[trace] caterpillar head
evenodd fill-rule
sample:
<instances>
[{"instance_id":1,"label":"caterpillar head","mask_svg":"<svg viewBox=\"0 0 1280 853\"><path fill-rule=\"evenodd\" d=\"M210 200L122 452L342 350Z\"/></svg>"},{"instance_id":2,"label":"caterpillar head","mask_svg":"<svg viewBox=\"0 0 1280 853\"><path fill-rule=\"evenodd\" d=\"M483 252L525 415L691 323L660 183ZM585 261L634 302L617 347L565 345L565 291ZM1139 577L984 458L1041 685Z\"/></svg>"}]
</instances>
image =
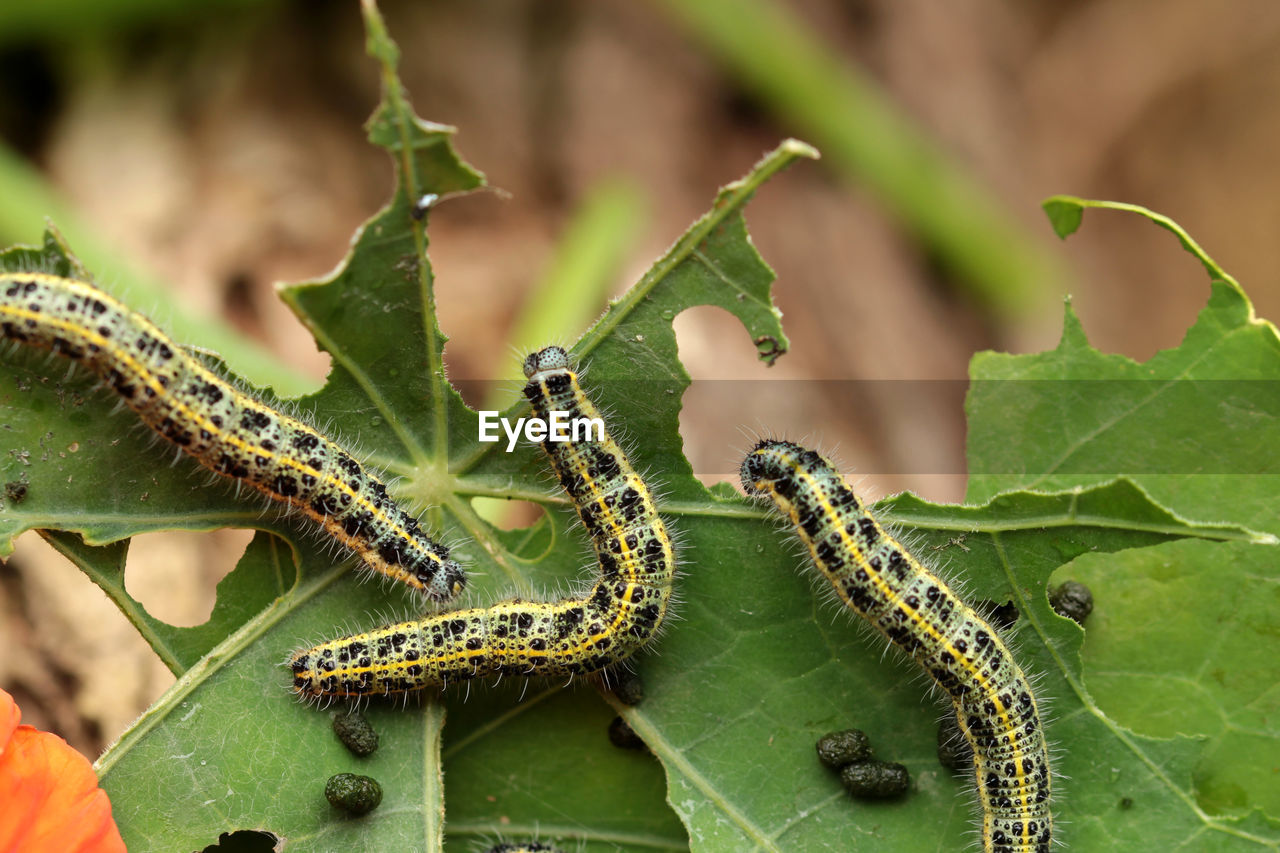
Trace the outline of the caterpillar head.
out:
<instances>
[{"instance_id":1,"label":"caterpillar head","mask_svg":"<svg viewBox=\"0 0 1280 853\"><path fill-rule=\"evenodd\" d=\"M550 346L532 353L524 360L523 369L525 377L532 379L536 374L546 371L563 369L569 366L570 362L568 354L564 349L558 346Z\"/></svg>"}]
</instances>

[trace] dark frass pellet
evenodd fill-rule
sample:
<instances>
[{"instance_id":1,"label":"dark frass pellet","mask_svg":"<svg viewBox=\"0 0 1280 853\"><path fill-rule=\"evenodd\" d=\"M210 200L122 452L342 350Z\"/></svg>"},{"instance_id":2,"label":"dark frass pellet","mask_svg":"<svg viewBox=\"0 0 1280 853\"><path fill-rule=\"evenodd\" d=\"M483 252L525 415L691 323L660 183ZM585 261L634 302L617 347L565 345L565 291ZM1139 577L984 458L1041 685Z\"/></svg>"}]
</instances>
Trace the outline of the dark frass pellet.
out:
<instances>
[{"instance_id":1,"label":"dark frass pellet","mask_svg":"<svg viewBox=\"0 0 1280 853\"><path fill-rule=\"evenodd\" d=\"M909 790L909 775L906 767L900 763L885 762L873 759L849 764L840 770L841 783L852 796L860 798L891 798L901 796Z\"/></svg>"},{"instance_id":2,"label":"dark frass pellet","mask_svg":"<svg viewBox=\"0 0 1280 853\"><path fill-rule=\"evenodd\" d=\"M848 764L869 759L872 753L867 735L861 730L849 729L830 733L817 740L816 747L818 758L826 766L837 770Z\"/></svg>"},{"instance_id":3,"label":"dark frass pellet","mask_svg":"<svg viewBox=\"0 0 1280 853\"><path fill-rule=\"evenodd\" d=\"M1049 598L1052 609L1060 615L1070 619L1081 625L1091 612L1093 608L1093 598L1090 589L1085 585L1075 581L1067 581L1050 591Z\"/></svg>"},{"instance_id":4,"label":"dark frass pellet","mask_svg":"<svg viewBox=\"0 0 1280 853\"><path fill-rule=\"evenodd\" d=\"M643 750L648 746L621 716L615 716L608 726L608 734L610 741L614 746L622 749Z\"/></svg>"},{"instance_id":5,"label":"dark frass pellet","mask_svg":"<svg viewBox=\"0 0 1280 853\"><path fill-rule=\"evenodd\" d=\"M937 756L941 765L955 772L973 772L974 760L972 747L961 731L954 712L948 711L940 721L937 736Z\"/></svg>"},{"instance_id":6,"label":"dark frass pellet","mask_svg":"<svg viewBox=\"0 0 1280 853\"><path fill-rule=\"evenodd\" d=\"M333 719L332 726L335 733L345 746L354 754L361 757L370 755L378 748L379 738L377 733L364 715L357 711L337 714Z\"/></svg>"},{"instance_id":7,"label":"dark frass pellet","mask_svg":"<svg viewBox=\"0 0 1280 853\"><path fill-rule=\"evenodd\" d=\"M637 673L617 670L608 673L612 683L611 690L616 698L625 705L634 706L640 703L644 699L645 691L643 681Z\"/></svg>"},{"instance_id":8,"label":"dark frass pellet","mask_svg":"<svg viewBox=\"0 0 1280 853\"><path fill-rule=\"evenodd\" d=\"M382 789L377 781L369 777L342 772L331 777L325 785L325 795L332 806L353 815L364 815L378 807L382 799Z\"/></svg>"}]
</instances>

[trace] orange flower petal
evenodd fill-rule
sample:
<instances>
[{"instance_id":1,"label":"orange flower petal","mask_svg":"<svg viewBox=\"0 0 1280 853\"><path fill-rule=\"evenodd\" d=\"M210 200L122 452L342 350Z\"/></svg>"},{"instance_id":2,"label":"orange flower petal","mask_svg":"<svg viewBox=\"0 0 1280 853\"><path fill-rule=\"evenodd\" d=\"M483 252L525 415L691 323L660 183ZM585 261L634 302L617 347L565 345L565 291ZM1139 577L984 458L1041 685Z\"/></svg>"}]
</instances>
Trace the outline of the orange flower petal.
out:
<instances>
[{"instance_id":1,"label":"orange flower petal","mask_svg":"<svg viewBox=\"0 0 1280 853\"><path fill-rule=\"evenodd\" d=\"M17 726L21 717L21 712L10 694L0 689L0 756L4 751L7 743L13 731Z\"/></svg>"},{"instance_id":2,"label":"orange flower petal","mask_svg":"<svg viewBox=\"0 0 1280 853\"><path fill-rule=\"evenodd\" d=\"M72 853L124 853L126 849L112 818L109 799L99 787L97 777L88 761L58 736L18 724L20 713L10 695L0 690L0 804L0 850L13 853L41 853L54 850Z\"/></svg>"}]
</instances>

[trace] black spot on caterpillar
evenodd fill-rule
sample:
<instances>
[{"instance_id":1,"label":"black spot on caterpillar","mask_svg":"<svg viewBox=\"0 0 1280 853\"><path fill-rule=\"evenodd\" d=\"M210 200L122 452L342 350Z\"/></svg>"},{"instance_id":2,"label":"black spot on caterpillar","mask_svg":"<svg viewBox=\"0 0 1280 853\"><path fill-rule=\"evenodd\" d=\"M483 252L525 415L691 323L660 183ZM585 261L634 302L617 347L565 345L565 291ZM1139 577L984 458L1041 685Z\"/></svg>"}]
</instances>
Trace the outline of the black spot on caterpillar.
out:
<instances>
[{"instance_id":1,"label":"black spot on caterpillar","mask_svg":"<svg viewBox=\"0 0 1280 853\"><path fill-rule=\"evenodd\" d=\"M391 498L385 485L349 452L313 428L241 392L142 316L88 283L44 274L0 274L0 337L63 355L94 373L151 429L214 473L243 482L272 499L319 523L328 534L359 556L367 568L406 584L438 602L454 597L465 586L465 576L446 548L429 538L416 519Z\"/></svg>"},{"instance_id":2,"label":"black spot on caterpillar","mask_svg":"<svg viewBox=\"0 0 1280 853\"><path fill-rule=\"evenodd\" d=\"M673 584L675 564L671 539L646 485L608 432L597 438L543 442L543 447L591 540L601 570L595 585L583 596L549 603L512 600L484 608L465 609L400 623L331 641L295 653L290 660L294 691L303 698L354 697L400 694L491 674L530 676L567 676L598 671L629 658L655 635L664 620ZM567 412L570 418L604 418L583 392L563 348L550 347L529 355L523 367L528 381L523 391L537 417L547 421L551 412Z\"/></svg>"},{"instance_id":3,"label":"black spot on caterpillar","mask_svg":"<svg viewBox=\"0 0 1280 853\"><path fill-rule=\"evenodd\" d=\"M964 737L972 745L982 819L982 840L987 853L1049 853L1052 833L1049 760L1037 703L1029 682L996 632L940 579L910 554L873 518L831 463L819 454L786 441L764 440L756 445L742 463L741 480L748 495L768 497L793 524L816 565L829 580L842 600L896 645L911 655L952 699Z\"/></svg>"}]
</instances>

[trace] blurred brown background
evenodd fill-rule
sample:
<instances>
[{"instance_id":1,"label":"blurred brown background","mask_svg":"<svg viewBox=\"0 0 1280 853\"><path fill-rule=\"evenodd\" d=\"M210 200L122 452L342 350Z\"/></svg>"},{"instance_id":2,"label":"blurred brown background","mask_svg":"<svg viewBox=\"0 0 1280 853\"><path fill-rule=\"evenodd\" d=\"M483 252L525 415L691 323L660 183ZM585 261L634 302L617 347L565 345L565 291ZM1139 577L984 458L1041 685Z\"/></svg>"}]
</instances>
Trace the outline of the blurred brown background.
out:
<instances>
[{"instance_id":1,"label":"blurred brown background","mask_svg":"<svg viewBox=\"0 0 1280 853\"><path fill-rule=\"evenodd\" d=\"M963 495L963 378L976 350L1036 351L1055 345L1067 290L1095 347L1142 359L1177 343L1208 295L1204 272L1168 235L1136 217L1093 212L1077 237L1057 242L1038 207L1043 197L1059 192L1139 203L1174 217L1246 287L1262 317L1280 314L1276 277L1279 226L1280 8L1266 0L1209 5L1191 0L1050 1L801 0L779 4L841 61L867 75L894 107L997 199L1030 241L1061 262L1066 277L1032 284L1038 296L1022 311L1000 312L976 301L874 194L825 161L800 163L768 184L746 211L754 241L778 274L776 292L793 350L766 372L737 322L715 309L693 310L677 320L683 362L696 379L811 379L784 412L717 383L688 403L682 427L693 465L708 481L728 476L752 428L815 438L878 495L908 488L942 501ZM361 127L379 96L376 66L366 56L356 0L316 2L225 0L197 13L135 0L119 16L42 28L0 20L0 133L120 258L169 282L191 314L218 314L308 376L322 378L328 362L273 294L272 283L322 276L342 260L353 231L385 201L392 181L386 155L366 144ZM507 336L528 289L549 264L562 231L583 198L604 179L628 179L645 202L611 287L619 293L708 206L718 186L742 175L761 154L792 134L823 146L728 68L666 3L617 0L384 2L380 5L403 55L402 76L420 116L459 127L458 151L510 197L486 192L444 204L431 215L431 251L451 373L461 379L494 379L512 366ZM93 756L172 681L97 588L27 534L0 575L0 685L17 695L27 721L56 731ZM232 531L221 537L139 537L130 555L130 589L156 614L185 625L206 619L216 583L248 537ZM42 222L26 215L4 242L37 240ZM909 384L850 380L947 380Z\"/></svg>"}]
</instances>

